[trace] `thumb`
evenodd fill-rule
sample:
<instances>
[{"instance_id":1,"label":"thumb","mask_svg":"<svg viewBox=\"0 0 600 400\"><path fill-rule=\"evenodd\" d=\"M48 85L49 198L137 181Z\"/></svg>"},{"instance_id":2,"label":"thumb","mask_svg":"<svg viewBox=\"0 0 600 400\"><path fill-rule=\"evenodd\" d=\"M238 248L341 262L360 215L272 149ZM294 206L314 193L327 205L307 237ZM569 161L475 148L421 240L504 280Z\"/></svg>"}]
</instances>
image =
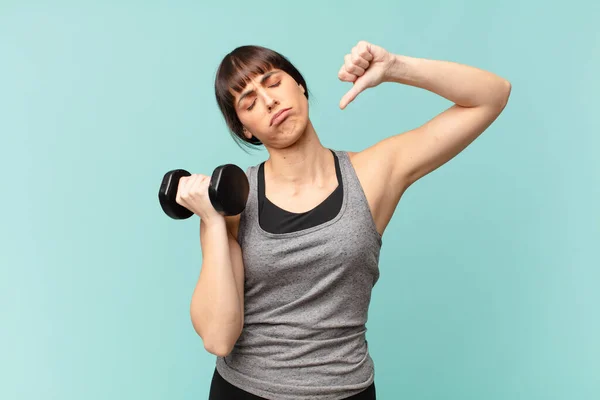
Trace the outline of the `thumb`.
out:
<instances>
[{"instance_id":1,"label":"thumb","mask_svg":"<svg viewBox=\"0 0 600 400\"><path fill-rule=\"evenodd\" d=\"M343 109L351 102L355 99L357 95L365 89L364 86L363 79L362 81L359 76L359 78L354 83L352 87L342 98L339 105L341 109Z\"/></svg>"}]
</instances>

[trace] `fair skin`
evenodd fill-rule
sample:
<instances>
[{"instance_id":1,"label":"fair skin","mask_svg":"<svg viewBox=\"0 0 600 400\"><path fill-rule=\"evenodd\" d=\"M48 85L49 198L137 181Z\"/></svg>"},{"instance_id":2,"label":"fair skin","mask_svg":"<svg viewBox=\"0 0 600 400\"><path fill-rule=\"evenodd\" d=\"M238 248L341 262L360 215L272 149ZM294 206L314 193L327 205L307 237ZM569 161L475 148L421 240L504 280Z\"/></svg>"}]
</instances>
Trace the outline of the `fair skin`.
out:
<instances>
[{"instance_id":1,"label":"fair skin","mask_svg":"<svg viewBox=\"0 0 600 400\"><path fill-rule=\"evenodd\" d=\"M498 116L506 105L511 89L509 82L489 72L455 63L414 58L391 53L376 45L361 40L347 56L337 76L340 80L354 83L352 87L340 102L340 108L345 109L360 92L384 82L400 83L422 88L442 96L455 104L417 128L386 138L359 152L349 152L350 159L365 193L378 231L382 236L393 215L402 195L410 185L455 157L483 132ZM322 146L308 115L308 102L304 94L304 88L285 72L276 70L266 81L261 83L262 75L253 78L243 92L253 89L255 93L244 97L238 105L241 94L235 93L238 117L244 126L244 133L248 139L254 136L262 141L269 153L269 158L265 163L266 197L281 208L294 212L307 211L322 202L337 186L333 157L329 150ZM280 110L290 107L287 118L277 126L270 126L272 116ZM233 236L237 236L238 217L228 217L228 226Z\"/></svg>"},{"instance_id":2,"label":"fair skin","mask_svg":"<svg viewBox=\"0 0 600 400\"><path fill-rule=\"evenodd\" d=\"M456 63L415 58L393 53L371 43L360 41L344 59L337 78L353 85L340 101L342 111L363 91L385 82L398 83L421 88L444 97L454 104L419 127L386 138L361 151L348 153L366 197L378 232L383 235L403 194L409 186L455 157L479 136L500 114L507 103L511 89L510 82L489 72ZM308 115L308 104L303 87L284 71L274 70L253 78L240 94L234 92L236 112L244 127L244 134L249 140L253 135L262 141L270 155L265 165L265 194L269 200L285 210L299 212L310 210L323 201L337 186L333 154L321 144ZM200 217L202 248L207 250L200 279L193 296L191 312L195 326L212 353L223 356L229 354L244 327L244 268L242 254L237 237L240 216L223 217L214 210L208 198L210 176L195 174L179 181L177 202L191 210ZM283 120L272 125L272 118L277 112L290 108Z\"/></svg>"}]
</instances>

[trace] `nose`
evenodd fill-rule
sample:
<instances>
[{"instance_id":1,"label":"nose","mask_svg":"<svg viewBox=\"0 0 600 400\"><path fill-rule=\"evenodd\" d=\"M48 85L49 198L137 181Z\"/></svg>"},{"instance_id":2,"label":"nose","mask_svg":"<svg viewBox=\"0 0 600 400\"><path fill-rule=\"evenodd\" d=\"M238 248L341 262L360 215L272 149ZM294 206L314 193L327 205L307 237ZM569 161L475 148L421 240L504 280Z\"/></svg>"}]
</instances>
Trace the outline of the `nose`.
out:
<instances>
[{"instance_id":1,"label":"nose","mask_svg":"<svg viewBox=\"0 0 600 400\"><path fill-rule=\"evenodd\" d=\"M269 96L270 95L265 94L265 103L267 107L269 112L278 104L279 104L279 101Z\"/></svg>"}]
</instances>

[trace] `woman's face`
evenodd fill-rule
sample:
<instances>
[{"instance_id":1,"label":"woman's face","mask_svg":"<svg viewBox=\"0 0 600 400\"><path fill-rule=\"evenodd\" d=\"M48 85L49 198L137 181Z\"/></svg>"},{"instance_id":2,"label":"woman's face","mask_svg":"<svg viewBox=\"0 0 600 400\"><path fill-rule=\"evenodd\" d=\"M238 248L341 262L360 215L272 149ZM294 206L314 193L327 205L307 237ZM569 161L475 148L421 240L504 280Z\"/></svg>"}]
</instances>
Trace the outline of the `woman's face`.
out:
<instances>
[{"instance_id":1,"label":"woman's face","mask_svg":"<svg viewBox=\"0 0 600 400\"><path fill-rule=\"evenodd\" d=\"M233 93L235 98L234 103L238 117L245 128L244 134L249 140L253 135L260 140L267 147L281 148L289 146L299 138L305 130L308 119L308 101L304 94L305 90L303 86L299 84L286 72L278 69L274 69L266 73L252 78L250 83L239 93ZM280 111L285 111L278 117L274 119Z\"/></svg>"}]
</instances>

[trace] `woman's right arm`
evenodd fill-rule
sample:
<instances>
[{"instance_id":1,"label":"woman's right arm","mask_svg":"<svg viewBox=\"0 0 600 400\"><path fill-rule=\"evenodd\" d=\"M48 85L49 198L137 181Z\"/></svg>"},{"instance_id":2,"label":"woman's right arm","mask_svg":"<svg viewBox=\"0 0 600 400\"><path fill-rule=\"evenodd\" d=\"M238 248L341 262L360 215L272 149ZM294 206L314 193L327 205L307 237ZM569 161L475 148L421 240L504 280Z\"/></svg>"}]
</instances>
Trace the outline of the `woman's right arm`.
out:
<instances>
[{"instance_id":1,"label":"woman's right arm","mask_svg":"<svg viewBox=\"0 0 600 400\"><path fill-rule=\"evenodd\" d=\"M200 236L202 255L202 263L200 275L192 296L190 311L193 327L202 339L206 350L211 353L221 357L228 355L241 334L244 322L244 269L241 248L227 226L232 223L232 218L211 218L208 223L201 219L200 228Z\"/></svg>"}]
</instances>

